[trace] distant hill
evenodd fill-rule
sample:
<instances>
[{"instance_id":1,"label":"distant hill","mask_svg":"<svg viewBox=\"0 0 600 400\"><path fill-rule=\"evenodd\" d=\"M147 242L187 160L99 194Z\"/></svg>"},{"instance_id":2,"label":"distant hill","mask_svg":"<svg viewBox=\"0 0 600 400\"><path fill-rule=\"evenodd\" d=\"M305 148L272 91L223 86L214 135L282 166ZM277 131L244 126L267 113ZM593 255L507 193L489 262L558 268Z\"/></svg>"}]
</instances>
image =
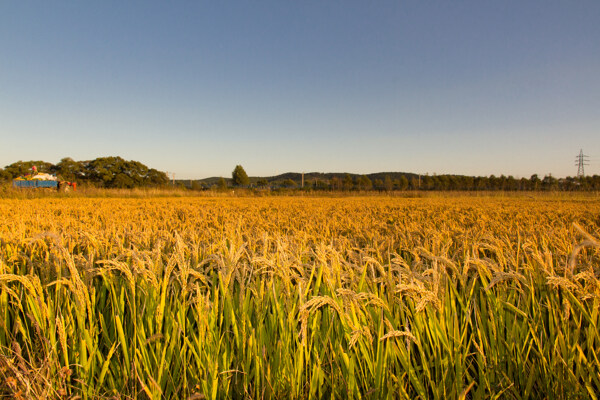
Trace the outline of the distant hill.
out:
<instances>
[{"instance_id":1,"label":"distant hill","mask_svg":"<svg viewBox=\"0 0 600 400\"><path fill-rule=\"evenodd\" d=\"M381 172L362 175L363 174L357 174L340 172L328 173L314 172L304 173L304 178L305 184L317 181L329 181L335 177L342 180L348 175L355 181L362 176L366 176L372 181L379 180L384 181L387 175L392 180L397 180L404 176L408 180L419 177L418 174L402 172ZM279 175L262 177L254 176L249 177L251 185L256 185L261 181L266 181L269 185L274 186L284 185L284 182L291 180L300 185L302 181L302 173L292 172L288 172ZM189 187L193 181L197 184L210 187L218 184L222 177L210 177L197 180L178 180L177 182ZM231 182L231 177L223 177L227 182Z\"/></svg>"},{"instance_id":2,"label":"distant hill","mask_svg":"<svg viewBox=\"0 0 600 400\"><path fill-rule=\"evenodd\" d=\"M363 175L348 173L330 173L310 172L304 174L304 190L357 190L361 191L370 190L382 191L387 190L459 190L470 191L495 190L516 191L520 190L569 191L600 191L600 176L596 175L582 178L567 177L558 179L548 175L541 178L534 174L529 178L515 178L511 176L470 176L446 174L442 175L419 175L414 173L398 172L382 172ZM302 173L289 172L280 175L263 177L249 177L250 187L275 190L284 189L297 189L301 187ZM194 189L206 189L218 187L220 179L225 179L228 186L232 186L231 177L212 177L199 180L179 180L178 184Z\"/></svg>"},{"instance_id":3,"label":"distant hill","mask_svg":"<svg viewBox=\"0 0 600 400\"><path fill-rule=\"evenodd\" d=\"M348 175L355 179L364 175L349 173L327 173L311 172L304 174L305 182L311 180L318 179L325 180L329 180L335 177L343 180ZM369 179L373 180L379 179L384 180L386 176L389 176L391 180L399 179L403 176L410 180L410 179L414 177L418 178L418 175L413 173L397 172L381 172L377 173L365 174ZM290 172L275 176L264 178L271 182L281 181L289 179L300 182L303 174Z\"/></svg>"}]
</instances>

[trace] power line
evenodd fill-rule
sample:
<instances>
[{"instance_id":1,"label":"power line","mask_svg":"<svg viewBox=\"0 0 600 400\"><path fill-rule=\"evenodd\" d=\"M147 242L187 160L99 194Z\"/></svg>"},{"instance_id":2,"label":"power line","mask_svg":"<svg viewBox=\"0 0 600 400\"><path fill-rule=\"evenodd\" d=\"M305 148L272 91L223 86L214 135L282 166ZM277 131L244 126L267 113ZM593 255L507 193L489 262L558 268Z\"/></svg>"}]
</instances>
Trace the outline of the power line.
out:
<instances>
[{"instance_id":1,"label":"power line","mask_svg":"<svg viewBox=\"0 0 600 400\"><path fill-rule=\"evenodd\" d=\"M578 167L577 177L582 179L585 175L584 168L585 164L589 166L589 156L583 154L583 152L581 148L579 154L576 158L575 161L575 165L579 166Z\"/></svg>"}]
</instances>

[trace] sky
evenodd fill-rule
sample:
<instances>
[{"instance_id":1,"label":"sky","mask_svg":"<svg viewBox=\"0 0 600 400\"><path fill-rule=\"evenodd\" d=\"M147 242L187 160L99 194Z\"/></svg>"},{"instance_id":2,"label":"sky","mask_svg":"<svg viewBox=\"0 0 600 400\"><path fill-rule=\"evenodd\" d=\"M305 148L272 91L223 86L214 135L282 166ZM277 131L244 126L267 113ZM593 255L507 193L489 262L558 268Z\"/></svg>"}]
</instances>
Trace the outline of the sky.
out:
<instances>
[{"instance_id":1,"label":"sky","mask_svg":"<svg viewBox=\"0 0 600 400\"><path fill-rule=\"evenodd\" d=\"M574 176L578 171L574 161L581 148L589 158L586 174L600 174L600 0L415 1L280 1L20 1L0 0L0 168L20 160L41 160L57 163L66 156L79 161L111 156L135 160L184 180L229 175L238 163L252 176L270 176L288 172L349 172L363 174L388 171L437 174L538 176Z\"/></svg>"}]
</instances>

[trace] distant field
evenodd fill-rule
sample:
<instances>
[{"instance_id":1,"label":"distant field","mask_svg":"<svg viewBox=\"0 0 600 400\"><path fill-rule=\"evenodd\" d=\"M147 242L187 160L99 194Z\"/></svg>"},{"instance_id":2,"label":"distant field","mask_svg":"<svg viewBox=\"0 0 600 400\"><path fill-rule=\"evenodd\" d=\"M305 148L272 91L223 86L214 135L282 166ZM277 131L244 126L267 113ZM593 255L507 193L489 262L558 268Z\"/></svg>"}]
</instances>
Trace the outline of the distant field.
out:
<instances>
[{"instance_id":1,"label":"distant field","mask_svg":"<svg viewBox=\"0 0 600 400\"><path fill-rule=\"evenodd\" d=\"M158 197L139 195L128 198L70 196L0 199L0 383L0 395L18 398L186 398L513 398L595 398L600 389L600 200L596 195L524 195L507 196L353 197Z\"/></svg>"}]
</instances>

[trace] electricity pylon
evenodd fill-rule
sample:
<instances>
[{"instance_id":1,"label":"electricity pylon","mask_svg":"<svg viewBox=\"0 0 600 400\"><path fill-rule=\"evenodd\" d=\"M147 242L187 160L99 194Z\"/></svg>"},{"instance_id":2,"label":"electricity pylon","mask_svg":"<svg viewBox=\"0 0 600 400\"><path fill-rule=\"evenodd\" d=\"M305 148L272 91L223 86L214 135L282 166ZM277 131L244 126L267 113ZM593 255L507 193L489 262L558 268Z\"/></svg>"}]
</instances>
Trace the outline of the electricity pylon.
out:
<instances>
[{"instance_id":1,"label":"electricity pylon","mask_svg":"<svg viewBox=\"0 0 600 400\"><path fill-rule=\"evenodd\" d=\"M584 171L584 167L585 165L589 165L589 157L583 154L583 152L581 148L579 154L576 158L575 160L576 164L574 164L578 166L577 178L583 178L585 175Z\"/></svg>"}]
</instances>

